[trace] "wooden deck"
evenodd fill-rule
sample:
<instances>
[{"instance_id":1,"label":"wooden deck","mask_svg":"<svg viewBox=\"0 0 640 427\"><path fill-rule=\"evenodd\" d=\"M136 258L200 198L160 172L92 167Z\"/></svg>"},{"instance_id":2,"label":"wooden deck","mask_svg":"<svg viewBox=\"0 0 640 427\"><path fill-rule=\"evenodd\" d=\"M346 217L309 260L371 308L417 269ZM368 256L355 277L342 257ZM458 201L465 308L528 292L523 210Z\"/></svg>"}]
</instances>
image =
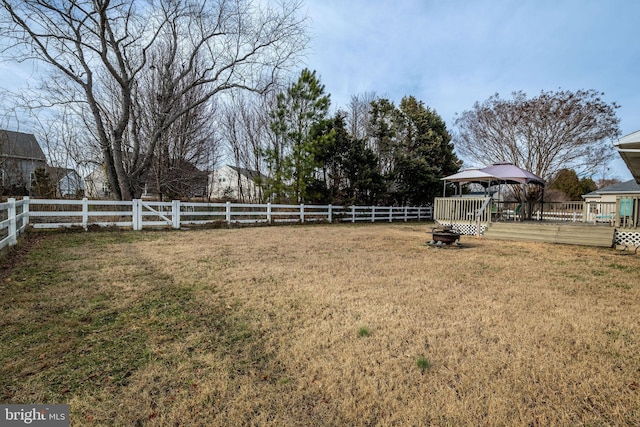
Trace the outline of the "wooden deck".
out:
<instances>
[{"instance_id":1,"label":"wooden deck","mask_svg":"<svg viewBox=\"0 0 640 427\"><path fill-rule=\"evenodd\" d=\"M573 202L548 202L530 205L513 202L497 202L487 197L483 198L458 197L450 198L436 198L434 206L434 219L437 224L450 226L462 234L482 236L488 238L510 240L523 240L582 245L609 247L620 245L631 247L640 247L640 196L626 197L617 197L616 202L599 202L595 203Z\"/></svg>"},{"instance_id":2,"label":"wooden deck","mask_svg":"<svg viewBox=\"0 0 640 427\"><path fill-rule=\"evenodd\" d=\"M616 228L604 225L592 225L577 223L548 223L533 221L534 222L527 221L523 222L501 222L493 223L484 231L483 238L507 240L533 241L566 244L605 247L612 247L614 243Z\"/></svg>"}]
</instances>

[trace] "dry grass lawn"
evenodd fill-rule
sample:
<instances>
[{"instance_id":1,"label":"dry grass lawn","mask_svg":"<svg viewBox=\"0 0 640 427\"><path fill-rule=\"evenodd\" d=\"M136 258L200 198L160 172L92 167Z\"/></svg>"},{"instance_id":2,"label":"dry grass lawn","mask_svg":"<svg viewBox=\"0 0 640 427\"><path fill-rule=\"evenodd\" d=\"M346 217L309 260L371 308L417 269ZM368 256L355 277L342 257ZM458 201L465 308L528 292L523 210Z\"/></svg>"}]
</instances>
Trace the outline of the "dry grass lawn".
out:
<instances>
[{"instance_id":1,"label":"dry grass lawn","mask_svg":"<svg viewBox=\"0 0 640 427\"><path fill-rule=\"evenodd\" d=\"M532 243L502 242L463 237L464 249L438 249L426 246L428 226L424 224L324 225L161 232L56 233L39 240L1 279L0 403L70 403L73 425L202 426L244 425L267 426L456 426L639 425L640 421L640 256L604 249Z\"/></svg>"}]
</instances>

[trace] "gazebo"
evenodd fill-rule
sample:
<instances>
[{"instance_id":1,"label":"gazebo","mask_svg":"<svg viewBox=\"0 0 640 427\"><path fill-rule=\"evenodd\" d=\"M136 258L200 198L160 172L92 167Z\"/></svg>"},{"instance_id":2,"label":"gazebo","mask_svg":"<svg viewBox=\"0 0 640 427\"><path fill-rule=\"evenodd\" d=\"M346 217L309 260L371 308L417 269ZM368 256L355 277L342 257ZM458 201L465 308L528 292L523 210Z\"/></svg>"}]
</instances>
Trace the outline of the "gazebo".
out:
<instances>
[{"instance_id":1,"label":"gazebo","mask_svg":"<svg viewBox=\"0 0 640 427\"><path fill-rule=\"evenodd\" d=\"M501 162L484 168L470 169L443 178L443 199L436 199L436 204L434 214L436 218L440 218L453 223L457 222L468 223L468 227L473 228L473 233L466 234L478 234L482 232L481 227L506 213L513 219L519 219L522 215L522 209L525 204L525 186L529 184L538 185L544 187L545 181L540 177L511 163ZM447 183L474 183L479 184L486 188L496 185L511 184L521 185L523 188L521 201L511 209L498 209L496 204L490 205L492 200L490 196L472 199L466 198L445 198L445 191Z\"/></svg>"},{"instance_id":2,"label":"gazebo","mask_svg":"<svg viewBox=\"0 0 640 427\"><path fill-rule=\"evenodd\" d=\"M493 185L510 184L522 184L520 185L533 184L544 187L545 183L543 179L536 175L511 163L503 162L495 163L491 166L480 169L479 168L469 169L441 179L444 181L443 192L443 197L445 197L446 182L452 182L460 184L465 183L476 183L488 188Z\"/></svg>"}]
</instances>

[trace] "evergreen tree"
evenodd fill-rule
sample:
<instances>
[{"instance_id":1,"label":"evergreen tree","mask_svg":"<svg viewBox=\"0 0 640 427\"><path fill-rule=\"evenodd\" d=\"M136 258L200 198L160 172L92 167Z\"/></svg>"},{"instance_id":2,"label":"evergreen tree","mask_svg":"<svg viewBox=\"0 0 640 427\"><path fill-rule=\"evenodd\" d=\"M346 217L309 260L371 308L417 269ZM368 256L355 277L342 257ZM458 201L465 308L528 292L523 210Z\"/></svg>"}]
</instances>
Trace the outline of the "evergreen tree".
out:
<instances>
[{"instance_id":1,"label":"evergreen tree","mask_svg":"<svg viewBox=\"0 0 640 427\"><path fill-rule=\"evenodd\" d=\"M566 195L569 200L575 200L573 201L581 200L581 195L586 194L597 189L597 186L592 178L579 178L575 170L564 168L557 173L551 186L551 189L561 190Z\"/></svg>"},{"instance_id":2,"label":"evergreen tree","mask_svg":"<svg viewBox=\"0 0 640 427\"><path fill-rule=\"evenodd\" d=\"M52 182L49 174L46 169L42 168L37 168L34 172L32 178L30 186L30 194L40 198L51 198L55 197L55 186Z\"/></svg>"},{"instance_id":3,"label":"evergreen tree","mask_svg":"<svg viewBox=\"0 0 640 427\"><path fill-rule=\"evenodd\" d=\"M298 203L310 200L311 195L306 189L316 181L319 165L317 153L323 145L330 144L334 136L329 126L328 111L330 104L329 96L324 94L324 87L316 76L315 72L304 68L297 82L291 85L286 91L278 95L276 108L271 115L271 129L279 142L279 149L269 148L265 154L271 177L267 185L267 194L278 200L286 199Z\"/></svg>"},{"instance_id":4,"label":"evergreen tree","mask_svg":"<svg viewBox=\"0 0 640 427\"><path fill-rule=\"evenodd\" d=\"M403 97L399 109L386 99L382 99L372 102L371 117L371 145L379 159L379 170L386 182L386 195L383 203L400 204L422 204L432 201L439 191L441 178L457 172L461 163L454 154L450 136L441 117L414 97Z\"/></svg>"},{"instance_id":5,"label":"evergreen tree","mask_svg":"<svg viewBox=\"0 0 640 427\"><path fill-rule=\"evenodd\" d=\"M331 126L334 137L329 143L320 146L317 155L317 160L321 163L326 192L326 200L334 203L346 205L351 204L370 204L375 203L380 194L384 193L385 187L383 178L379 171L378 157L366 144L364 140L355 138L347 132L344 113L337 113L332 121Z\"/></svg>"},{"instance_id":6,"label":"evergreen tree","mask_svg":"<svg viewBox=\"0 0 640 427\"><path fill-rule=\"evenodd\" d=\"M395 159L396 167L394 173L396 185L395 197L398 203L422 204L432 201L440 189L440 178L458 172L461 163L453 151L453 145L445 123L439 115L414 97L404 97L400 104L403 120L403 136L400 143L400 148L395 153Z\"/></svg>"}]
</instances>

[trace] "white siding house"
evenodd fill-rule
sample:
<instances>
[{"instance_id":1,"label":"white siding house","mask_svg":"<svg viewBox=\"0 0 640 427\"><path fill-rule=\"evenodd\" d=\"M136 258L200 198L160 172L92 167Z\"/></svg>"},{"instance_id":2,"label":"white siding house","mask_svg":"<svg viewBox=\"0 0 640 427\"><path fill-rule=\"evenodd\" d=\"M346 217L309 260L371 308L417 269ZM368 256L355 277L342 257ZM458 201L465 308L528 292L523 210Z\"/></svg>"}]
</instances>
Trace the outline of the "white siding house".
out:
<instances>
[{"instance_id":1,"label":"white siding house","mask_svg":"<svg viewBox=\"0 0 640 427\"><path fill-rule=\"evenodd\" d=\"M84 195L85 191L85 186L84 181L78 173L73 169L57 167L49 167L47 168L51 181L56 185L56 197L80 197Z\"/></svg>"},{"instance_id":2,"label":"white siding house","mask_svg":"<svg viewBox=\"0 0 640 427\"><path fill-rule=\"evenodd\" d=\"M229 200L234 200L247 203L261 201L263 196L262 187L260 183L266 181L266 177L258 172L244 168L235 167L230 165L226 165L211 173L209 179L209 195L212 199Z\"/></svg>"},{"instance_id":3,"label":"white siding house","mask_svg":"<svg viewBox=\"0 0 640 427\"><path fill-rule=\"evenodd\" d=\"M624 217L631 216L635 203L638 203L634 200L640 198L640 185L634 180L630 180L625 182L614 184L609 186L584 195L582 197L587 205L587 212L589 219L598 222L612 222L615 216L616 209L619 210L620 216Z\"/></svg>"},{"instance_id":4,"label":"white siding house","mask_svg":"<svg viewBox=\"0 0 640 427\"><path fill-rule=\"evenodd\" d=\"M111 192L105 172L102 167L96 167L90 174L85 177L84 182L85 191L86 197L98 199L110 198Z\"/></svg>"}]
</instances>

